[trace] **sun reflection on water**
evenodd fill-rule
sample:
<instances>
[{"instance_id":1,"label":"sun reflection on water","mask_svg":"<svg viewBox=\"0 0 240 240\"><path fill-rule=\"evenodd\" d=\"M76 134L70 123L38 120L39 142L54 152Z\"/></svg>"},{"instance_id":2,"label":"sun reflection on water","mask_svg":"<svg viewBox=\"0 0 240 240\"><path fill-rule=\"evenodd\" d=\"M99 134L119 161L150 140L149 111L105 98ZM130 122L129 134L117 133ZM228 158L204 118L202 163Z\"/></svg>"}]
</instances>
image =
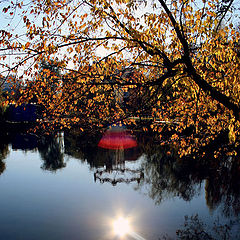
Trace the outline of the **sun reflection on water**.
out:
<instances>
[{"instance_id":1,"label":"sun reflection on water","mask_svg":"<svg viewBox=\"0 0 240 240\"><path fill-rule=\"evenodd\" d=\"M130 233L131 233L131 229L130 224L128 219L121 217L119 217L113 221L113 230L115 234L121 238Z\"/></svg>"},{"instance_id":2,"label":"sun reflection on water","mask_svg":"<svg viewBox=\"0 0 240 240\"><path fill-rule=\"evenodd\" d=\"M129 218L125 218L121 216L119 216L112 220L112 226L114 235L118 237L120 239L126 239L127 236L131 236L133 239L140 240L146 240L146 239L140 236L140 235L133 231L133 229L130 222Z\"/></svg>"}]
</instances>

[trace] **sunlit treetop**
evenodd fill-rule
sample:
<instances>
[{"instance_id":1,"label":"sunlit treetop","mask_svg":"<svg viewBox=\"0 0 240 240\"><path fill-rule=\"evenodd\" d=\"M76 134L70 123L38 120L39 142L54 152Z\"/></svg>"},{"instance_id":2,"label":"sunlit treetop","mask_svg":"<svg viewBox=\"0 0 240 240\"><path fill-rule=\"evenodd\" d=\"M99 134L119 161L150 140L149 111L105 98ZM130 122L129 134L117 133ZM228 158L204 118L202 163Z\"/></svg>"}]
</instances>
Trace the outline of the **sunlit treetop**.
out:
<instances>
[{"instance_id":1,"label":"sunlit treetop","mask_svg":"<svg viewBox=\"0 0 240 240\"><path fill-rule=\"evenodd\" d=\"M21 2L3 3L2 14L7 27L1 29L0 47L1 53L1 73L7 79L9 74L13 75L23 83L22 95L18 101L34 101L43 106L44 112L43 122L63 127L78 124L82 128L98 126L103 127L110 123L120 121L129 121L129 117L140 117L144 114L158 120L178 123L169 126L171 141L178 142L190 127L194 126L189 139L197 138L196 145L204 135L204 142L210 141L218 132L228 129L230 142L235 142L238 137L240 111L239 106L239 51L240 53L238 14L234 1L202 0L197 1L165 0L147 1L142 0L88 1L47 1L34 0ZM161 133L163 127L153 121L151 128ZM187 146L188 140L180 140L181 147ZM186 149L181 154L191 152L191 149Z\"/></svg>"}]
</instances>

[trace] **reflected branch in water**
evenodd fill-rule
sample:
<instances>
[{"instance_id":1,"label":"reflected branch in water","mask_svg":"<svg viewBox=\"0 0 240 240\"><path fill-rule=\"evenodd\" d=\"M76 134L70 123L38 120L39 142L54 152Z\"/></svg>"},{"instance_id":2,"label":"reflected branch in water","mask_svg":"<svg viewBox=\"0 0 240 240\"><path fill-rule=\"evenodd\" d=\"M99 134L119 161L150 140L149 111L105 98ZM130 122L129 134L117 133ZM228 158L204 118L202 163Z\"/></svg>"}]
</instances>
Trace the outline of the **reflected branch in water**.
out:
<instances>
[{"instance_id":1,"label":"reflected branch in water","mask_svg":"<svg viewBox=\"0 0 240 240\"><path fill-rule=\"evenodd\" d=\"M205 189L206 189L206 202L210 210L214 211L213 210L220 206L224 215L229 217L232 216L238 216L240 212L240 161L239 157L224 157L221 162L213 162L215 166L212 169L207 177Z\"/></svg>"},{"instance_id":2,"label":"reflected branch in water","mask_svg":"<svg viewBox=\"0 0 240 240\"><path fill-rule=\"evenodd\" d=\"M223 240L236 239L240 239L240 231L239 227L240 221L239 219L231 220L223 224L220 223L219 219L214 222L212 226L211 226L200 219L198 215L194 215L196 216L185 216L185 220L182 228L177 230L176 233L176 238L174 239L181 240L215 240ZM163 236L160 240L170 240L173 239L167 236Z\"/></svg>"},{"instance_id":3,"label":"reflected branch in water","mask_svg":"<svg viewBox=\"0 0 240 240\"><path fill-rule=\"evenodd\" d=\"M240 150L237 156L229 156L223 151L216 159L214 156L214 149L213 143L206 153L206 157L190 158L191 157L179 158L177 153L177 149L169 145L167 146L162 146L156 142L155 144L151 139L142 141L138 139L139 146L143 149L141 151L145 153L145 160L142 165L142 168L145 169L144 174L144 179L136 189L139 190L142 188L147 189L148 196L153 199L159 205L163 200L174 197L179 197L189 202L194 196L199 195L203 184L205 185L206 203L211 211L219 207L221 208L222 212L225 216L238 216L240 212Z\"/></svg>"},{"instance_id":4,"label":"reflected branch in water","mask_svg":"<svg viewBox=\"0 0 240 240\"><path fill-rule=\"evenodd\" d=\"M64 153L62 145L56 138L52 137L44 137L46 138L42 138L39 144L39 148L38 146L39 152L41 157L44 162L41 168L44 170L47 170L55 172L57 170L66 167L66 163L64 161Z\"/></svg>"},{"instance_id":5,"label":"reflected branch in water","mask_svg":"<svg viewBox=\"0 0 240 240\"><path fill-rule=\"evenodd\" d=\"M124 183L128 184L134 182L140 183L140 181L144 179L144 174L142 169L137 169L135 170L127 168L121 169L123 168L117 169L119 168L115 168L110 172L107 170L97 170L94 174L94 179L95 183L98 179L99 180L101 184L102 183L108 182L115 186L119 183Z\"/></svg>"},{"instance_id":6,"label":"reflected branch in water","mask_svg":"<svg viewBox=\"0 0 240 240\"><path fill-rule=\"evenodd\" d=\"M101 156L99 156L98 148L97 145L101 137L102 136L98 133L94 134L81 133L69 132L64 135L65 150L65 154L72 156L78 159L83 162L86 161L88 162L91 168L96 167L103 166Z\"/></svg>"},{"instance_id":7,"label":"reflected branch in water","mask_svg":"<svg viewBox=\"0 0 240 240\"><path fill-rule=\"evenodd\" d=\"M6 167L5 163L2 161L0 161L0 175L5 171Z\"/></svg>"},{"instance_id":8,"label":"reflected branch in water","mask_svg":"<svg viewBox=\"0 0 240 240\"><path fill-rule=\"evenodd\" d=\"M0 143L0 176L3 173L6 168L5 162L4 161L9 153L10 152L8 146L8 144Z\"/></svg>"},{"instance_id":9,"label":"reflected branch in water","mask_svg":"<svg viewBox=\"0 0 240 240\"><path fill-rule=\"evenodd\" d=\"M169 147L163 147L159 145L153 144L151 148L144 149L143 145L143 150L145 153L145 159L141 166L144 170L144 181L140 183L139 190L142 188L147 189L149 197L153 199L157 205L159 204L165 199L176 197L180 197L186 201L190 201L193 197L200 193L201 186L200 184L202 179L194 178L191 171L192 171L194 166L192 166L185 161L179 161L177 157L174 153L174 150Z\"/></svg>"}]
</instances>

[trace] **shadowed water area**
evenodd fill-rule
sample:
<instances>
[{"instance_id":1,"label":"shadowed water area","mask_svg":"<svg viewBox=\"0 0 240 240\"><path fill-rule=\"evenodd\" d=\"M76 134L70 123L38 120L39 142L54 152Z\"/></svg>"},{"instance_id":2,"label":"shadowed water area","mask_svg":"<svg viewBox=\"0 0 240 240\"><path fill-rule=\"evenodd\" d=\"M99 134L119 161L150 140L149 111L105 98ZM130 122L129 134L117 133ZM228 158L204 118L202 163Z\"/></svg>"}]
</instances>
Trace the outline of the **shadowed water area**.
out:
<instances>
[{"instance_id":1,"label":"shadowed water area","mask_svg":"<svg viewBox=\"0 0 240 240\"><path fill-rule=\"evenodd\" d=\"M123 129L116 129L102 135L98 134L91 136L58 133L58 137L40 137L29 134L7 134L1 137L0 150L0 189L1 193L0 202L0 239L22 239L26 240L41 239L59 240L64 239L150 239L240 239L240 225L239 221L240 205L240 160L236 158L226 156L220 161L204 161L188 159L180 160L176 157L174 149L169 146L162 146L151 136L145 133L136 133ZM123 223L129 224L129 229L122 235L115 229Z\"/></svg>"}]
</instances>

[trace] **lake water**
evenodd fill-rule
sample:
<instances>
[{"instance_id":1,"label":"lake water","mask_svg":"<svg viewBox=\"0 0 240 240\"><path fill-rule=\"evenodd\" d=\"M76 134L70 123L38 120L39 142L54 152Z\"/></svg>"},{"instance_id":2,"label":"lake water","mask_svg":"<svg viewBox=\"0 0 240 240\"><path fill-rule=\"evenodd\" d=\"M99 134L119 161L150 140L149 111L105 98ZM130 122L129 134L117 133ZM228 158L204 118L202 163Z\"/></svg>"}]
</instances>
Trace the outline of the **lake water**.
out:
<instances>
[{"instance_id":1,"label":"lake water","mask_svg":"<svg viewBox=\"0 0 240 240\"><path fill-rule=\"evenodd\" d=\"M213 225L231 224L229 239L237 239L239 235L239 224L238 220L240 211L239 188L239 174L236 178L234 185L225 171L232 171L232 166L225 166L224 174L221 170L224 166L217 166L216 169L210 171L204 166L187 166L174 160L172 154L153 143L149 143L149 139L140 140L136 138L137 146L126 149L106 149L96 146L100 139L96 138L94 143L87 141L81 141L81 137L65 136L61 134L55 139L40 139L30 135L15 134L3 137L0 147L0 167L1 171L0 180L0 239L7 240L11 239L36 240L48 239L55 240L68 239L72 240L83 239L87 240L102 239L158 239L166 235L175 239L177 229L184 229L185 216L197 216L189 222L193 229L203 227L217 239L221 239L212 229ZM131 228L130 232L123 236L119 236L114 229L114 221L120 217L127 220Z\"/></svg>"}]
</instances>

